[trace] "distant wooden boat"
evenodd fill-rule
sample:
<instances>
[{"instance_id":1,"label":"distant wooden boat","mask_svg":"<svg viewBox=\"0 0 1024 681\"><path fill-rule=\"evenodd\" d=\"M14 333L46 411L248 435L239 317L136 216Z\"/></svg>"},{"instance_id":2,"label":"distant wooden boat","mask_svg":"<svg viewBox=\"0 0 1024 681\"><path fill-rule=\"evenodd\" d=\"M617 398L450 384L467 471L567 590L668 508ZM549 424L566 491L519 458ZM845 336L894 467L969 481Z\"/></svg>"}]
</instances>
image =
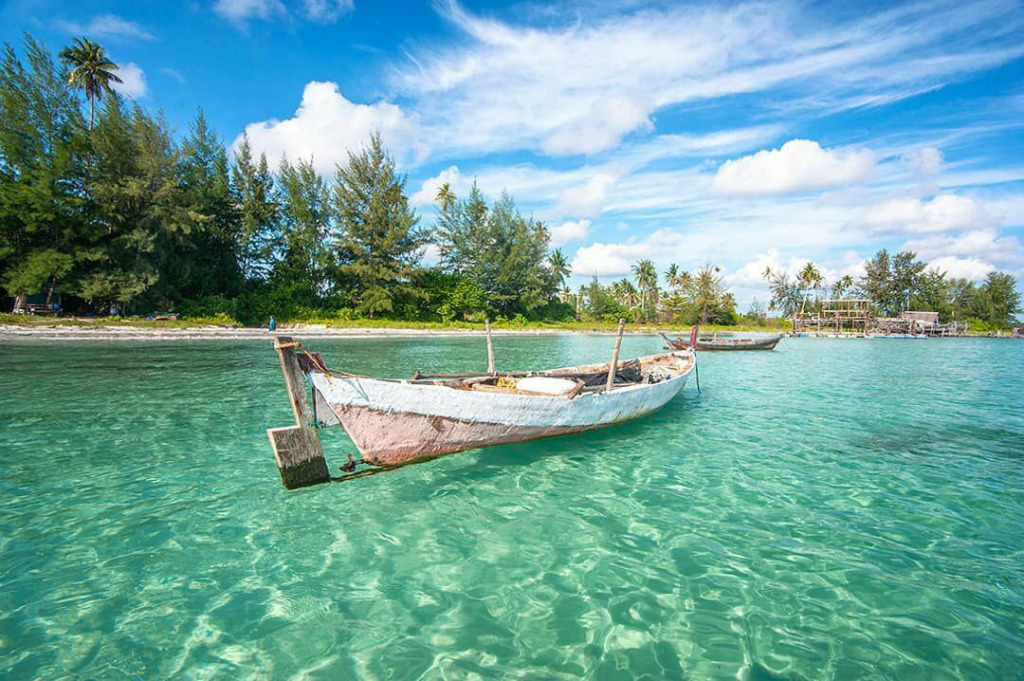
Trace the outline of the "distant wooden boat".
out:
<instances>
[{"instance_id":1,"label":"distant wooden boat","mask_svg":"<svg viewBox=\"0 0 1024 681\"><path fill-rule=\"evenodd\" d=\"M694 343L698 351L734 351L771 350L775 348L783 336L780 334L762 338L703 338L691 335L691 339L689 342L682 339L672 339L663 334L660 334L667 343L668 349L675 350L680 350L688 348Z\"/></svg>"},{"instance_id":2,"label":"distant wooden boat","mask_svg":"<svg viewBox=\"0 0 1024 681\"><path fill-rule=\"evenodd\" d=\"M298 425L268 430L285 486L291 487L323 481L326 470L315 429L341 424L361 454L363 463L381 467L392 467L420 459L492 445L525 441L591 430L641 417L665 405L682 391L697 362L693 351L685 350L652 355L618 363L618 342L611 362L530 372L480 372L468 374L415 374L409 379L370 378L329 370L318 355L295 350L301 346L288 338L278 338L275 346L280 353ZM312 387L312 407L309 403L299 373L304 374Z\"/></svg>"}]
</instances>

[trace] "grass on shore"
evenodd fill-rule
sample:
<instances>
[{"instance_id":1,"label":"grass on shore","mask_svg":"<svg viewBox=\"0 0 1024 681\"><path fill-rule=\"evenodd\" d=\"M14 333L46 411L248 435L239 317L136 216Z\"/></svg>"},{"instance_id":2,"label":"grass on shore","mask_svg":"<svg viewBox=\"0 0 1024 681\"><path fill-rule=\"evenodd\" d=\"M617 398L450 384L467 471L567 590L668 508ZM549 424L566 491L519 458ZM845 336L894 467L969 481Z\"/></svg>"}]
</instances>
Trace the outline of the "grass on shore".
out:
<instances>
[{"instance_id":1,"label":"grass on shore","mask_svg":"<svg viewBox=\"0 0 1024 681\"><path fill-rule=\"evenodd\" d=\"M0 325L40 327L124 328L182 329L199 327L247 328L227 316L184 318L173 320L151 321L141 318L100 317L95 318L75 317L48 317L0 313ZM333 329L406 329L440 331L484 330L484 322L448 321L410 321L387 319L315 319L279 321L278 328L282 330L310 325L320 326ZM524 323L500 321L492 323L492 328L526 331L616 331L617 322L592 321L542 322L532 321ZM710 325L701 328L711 331L741 331L750 332L787 331L791 328L789 322L773 320L769 325L743 324L730 326ZM627 331L688 331L691 326L680 324L637 324L627 322Z\"/></svg>"}]
</instances>

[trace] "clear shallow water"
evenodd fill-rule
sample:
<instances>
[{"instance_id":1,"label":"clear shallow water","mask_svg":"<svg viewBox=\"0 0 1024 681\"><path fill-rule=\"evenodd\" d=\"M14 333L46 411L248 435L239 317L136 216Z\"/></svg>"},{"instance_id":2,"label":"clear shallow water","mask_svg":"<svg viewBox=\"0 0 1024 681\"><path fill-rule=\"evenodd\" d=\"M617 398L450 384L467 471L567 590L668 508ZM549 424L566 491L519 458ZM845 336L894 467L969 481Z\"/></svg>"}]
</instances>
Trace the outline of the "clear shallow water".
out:
<instances>
[{"instance_id":1,"label":"clear shallow water","mask_svg":"<svg viewBox=\"0 0 1024 681\"><path fill-rule=\"evenodd\" d=\"M517 675L526 678L1018 678L1024 665L1024 343L986 340L858 341L791 339L773 353L701 354L701 396L693 389L650 418L596 432L465 453L352 482L288 492L281 487L264 429L291 423L278 363L269 343L0 343L0 678L457 678ZM340 368L403 377L415 369L468 370L486 365L481 339L338 339L308 343ZM496 338L499 369L606 360L610 337ZM354 449L338 428L321 433L333 470ZM654 337L626 337L623 356L652 352L661 345Z\"/></svg>"}]
</instances>

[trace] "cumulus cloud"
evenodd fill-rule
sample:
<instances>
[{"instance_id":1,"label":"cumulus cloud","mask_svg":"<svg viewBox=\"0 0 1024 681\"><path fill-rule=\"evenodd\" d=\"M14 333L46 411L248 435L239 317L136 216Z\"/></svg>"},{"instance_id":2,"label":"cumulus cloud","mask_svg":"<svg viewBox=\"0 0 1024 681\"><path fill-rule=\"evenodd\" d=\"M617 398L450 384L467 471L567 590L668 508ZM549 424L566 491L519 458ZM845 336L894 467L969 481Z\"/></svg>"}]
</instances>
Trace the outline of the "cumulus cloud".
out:
<instances>
[{"instance_id":1,"label":"cumulus cloud","mask_svg":"<svg viewBox=\"0 0 1024 681\"><path fill-rule=\"evenodd\" d=\"M85 23L58 20L55 25L69 33L88 36L93 39L114 40L136 39L141 40L151 40L155 37L139 24L112 14L103 14L95 17Z\"/></svg>"},{"instance_id":2,"label":"cumulus cloud","mask_svg":"<svg viewBox=\"0 0 1024 681\"><path fill-rule=\"evenodd\" d=\"M864 181L874 168L875 160L873 152L869 150L850 150L844 151L824 149L815 141L796 139L785 143L781 148L761 151L749 156L727 161L720 166L714 177L712 187L723 194L754 196L786 194L834 187Z\"/></svg>"},{"instance_id":3,"label":"cumulus cloud","mask_svg":"<svg viewBox=\"0 0 1024 681\"><path fill-rule=\"evenodd\" d=\"M392 154L400 161L412 157L421 158L426 151L417 140L417 126L415 117L406 115L399 106L382 101L370 105L353 103L342 95L336 82L314 82L305 85L300 105L293 117L280 121L275 119L249 124L244 128L254 152L267 154L268 158L278 160L284 155L293 160L312 158L318 171L322 173L331 173L336 164L346 162L348 151L357 152L370 138L374 132L379 131ZM236 148L241 142L241 134L234 142Z\"/></svg>"},{"instance_id":4,"label":"cumulus cloud","mask_svg":"<svg viewBox=\"0 0 1024 681\"><path fill-rule=\"evenodd\" d=\"M929 261L929 268L944 272L950 277L963 278L974 281L984 279L988 273L996 269L993 265L975 257L965 258L959 258L955 256L943 256Z\"/></svg>"},{"instance_id":5,"label":"cumulus cloud","mask_svg":"<svg viewBox=\"0 0 1024 681\"><path fill-rule=\"evenodd\" d=\"M586 217L595 217L600 214L607 197L608 191L616 181L616 177L608 173L597 173L588 179L584 185L567 189L561 193L556 210L567 215L576 215Z\"/></svg>"},{"instance_id":6,"label":"cumulus cloud","mask_svg":"<svg viewBox=\"0 0 1024 681\"><path fill-rule=\"evenodd\" d=\"M963 263L967 261L983 262L991 269L1007 269L1014 272L1024 271L1024 248L1015 236L1001 236L995 228L970 231L954 235L932 235L906 241L900 249L914 251L921 259L932 262L958 262L957 267L967 267Z\"/></svg>"},{"instance_id":7,"label":"cumulus cloud","mask_svg":"<svg viewBox=\"0 0 1024 681\"><path fill-rule=\"evenodd\" d=\"M944 160L944 156L940 150L930 146L917 149L910 153L903 156L903 160L908 166L916 177L920 178L924 178L940 174Z\"/></svg>"},{"instance_id":8,"label":"cumulus cloud","mask_svg":"<svg viewBox=\"0 0 1024 681\"><path fill-rule=\"evenodd\" d=\"M992 225L994 220L974 198L952 194L942 194L934 197L930 201L914 198L892 199L872 206L866 210L859 222L875 233L886 234L914 234L937 233L960 230L981 228Z\"/></svg>"},{"instance_id":9,"label":"cumulus cloud","mask_svg":"<svg viewBox=\"0 0 1024 681\"><path fill-rule=\"evenodd\" d=\"M589 235L589 231L591 224L590 220L585 219L577 221L567 221L557 226L550 228L551 244L557 247L572 241L582 241Z\"/></svg>"},{"instance_id":10,"label":"cumulus cloud","mask_svg":"<svg viewBox=\"0 0 1024 681\"><path fill-rule=\"evenodd\" d=\"M458 166L452 165L442 171L436 176L423 181L419 190L410 197L410 202L415 206L423 206L435 204L438 190L446 182L457 196L461 189L461 179Z\"/></svg>"},{"instance_id":11,"label":"cumulus cloud","mask_svg":"<svg viewBox=\"0 0 1024 681\"><path fill-rule=\"evenodd\" d=\"M614 244L597 243L578 249L571 263L573 275L589 277L619 276L629 274L633 263L642 258L651 258L667 249L674 249L684 242L684 235L669 229L662 229L652 233L646 239Z\"/></svg>"},{"instance_id":12,"label":"cumulus cloud","mask_svg":"<svg viewBox=\"0 0 1024 681\"><path fill-rule=\"evenodd\" d=\"M120 65L116 75L123 81L120 83L113 83L112 87L121 94L136 99L144 97L147 91L147 85L144 71L136 64L132 62Z\"/></svg>"}]
</instances>

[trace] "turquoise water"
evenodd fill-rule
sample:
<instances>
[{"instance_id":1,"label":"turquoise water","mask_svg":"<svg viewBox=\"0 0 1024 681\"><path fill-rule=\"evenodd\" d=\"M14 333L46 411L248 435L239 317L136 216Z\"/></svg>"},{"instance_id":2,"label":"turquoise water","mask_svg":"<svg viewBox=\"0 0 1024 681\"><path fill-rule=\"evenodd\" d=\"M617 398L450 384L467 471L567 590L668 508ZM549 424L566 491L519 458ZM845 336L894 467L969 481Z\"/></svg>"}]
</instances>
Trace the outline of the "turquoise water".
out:
<instances>
[{"instance_id":1,"label":"turquoise water","mask_svg":"<svg viewBox=\"0 0 1024 681\"><path fill-rule=\"evenodd\" d=\"M771 353L700 355L701 395L693 388L652 417L602 431L459 454L357 481L288 492L280 484L264 430L292 422L282 380L270 343L0 343L0 678L531 678L804 678L1018 679L1024 664L1024 342L979 340L874 341L791 339ZM333 365L358 372L405 376L416 370L470 370L487 364L480 338L311 340ZM602 361L610 355L610 337L497 337L499 369ZM334 470L353 447L338 428L322 434ZM657 351L656 337L626 337L623 356Z\"/></svg>"}]
</instances>

